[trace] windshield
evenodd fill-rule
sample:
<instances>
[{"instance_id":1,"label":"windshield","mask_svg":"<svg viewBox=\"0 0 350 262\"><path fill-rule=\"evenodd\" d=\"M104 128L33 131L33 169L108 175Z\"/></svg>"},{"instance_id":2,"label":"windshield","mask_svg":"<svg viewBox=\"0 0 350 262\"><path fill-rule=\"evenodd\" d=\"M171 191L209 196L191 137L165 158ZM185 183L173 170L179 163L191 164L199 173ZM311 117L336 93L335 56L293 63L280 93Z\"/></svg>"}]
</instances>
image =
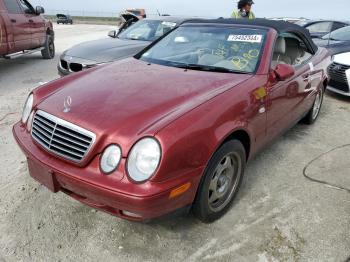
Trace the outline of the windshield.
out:
<instances>
[{"instance_id":1,"label":"windshield","mask_svg":"<svg viewBox=\"0 0 350 262\"><path fill-rule=\"evenodd\" d=\"M200 26L193 25L180 27L171 33L151 48L141 55L140 59L144 61L170 66L199 70L212 71L231 72L252 73L257 69L264 44L267 31L254 29L228 27Z\"/></svg>"},{"instance_id":2,"label":"windshield","mask_svg":"<svg viewBox=\"0 0 350 262\"><path fill-rule=\"evenodd\" d=\"M165 34L171 30L176 26L176 23L157 20L143 20L138 22L131 26L120 34L117 38L124 39L138 40L147 41L153 41L157 39Z\"/></svg>"},{"instance_id":3,"label":"windshield","mask_svg":"<svg viewBox=\"0 0 350 262\"><path fill-rule=\"evenodd\" d=\"M350 26L349 26L337 30L331 33L324 36L323 39L328 40L330 37L332 40L343 41L350 41Z\"/></svg>"}]
</instances>

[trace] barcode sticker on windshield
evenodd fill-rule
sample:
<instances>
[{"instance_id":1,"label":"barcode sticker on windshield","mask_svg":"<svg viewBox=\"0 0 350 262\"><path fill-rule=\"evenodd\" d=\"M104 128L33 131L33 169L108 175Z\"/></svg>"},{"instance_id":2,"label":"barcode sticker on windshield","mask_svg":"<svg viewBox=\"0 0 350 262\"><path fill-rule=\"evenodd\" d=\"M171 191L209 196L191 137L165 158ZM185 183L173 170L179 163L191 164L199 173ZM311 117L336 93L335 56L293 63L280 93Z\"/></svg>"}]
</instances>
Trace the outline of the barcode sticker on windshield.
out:
<instances>
[{"instance_id":1,"label":"barcode sticker on windshield","mask_svg":"<svg viewBox=\"0 0 350 262\"><path fill-rule=\"evenodd\" d=\"M261 43L262 41L262 35L229 35L227 41L238 42L242 42L257 43Z\"/></svg>"}]
</instances>

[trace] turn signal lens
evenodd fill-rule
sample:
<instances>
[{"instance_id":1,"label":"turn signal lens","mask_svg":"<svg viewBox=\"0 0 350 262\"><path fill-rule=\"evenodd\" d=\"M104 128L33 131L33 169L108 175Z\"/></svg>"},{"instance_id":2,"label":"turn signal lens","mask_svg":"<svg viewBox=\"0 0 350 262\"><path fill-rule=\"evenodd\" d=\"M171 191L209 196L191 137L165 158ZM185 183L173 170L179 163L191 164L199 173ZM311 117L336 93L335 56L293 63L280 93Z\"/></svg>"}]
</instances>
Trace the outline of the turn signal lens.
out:
<instances>
[{"instance_id":1,"label":"turn signal lens","mask_svg":"<svg viewBox=\"0 0 350 262\"><path fill-rule=\"evenodd\" d=\"M170 200L172 198L174 198L183 194L190 188L191 184L190 182L187 183L171 191L170 195L169 196Z\"/></svg>"},{"instance_id":2,"label":"turn signal lens","mask_svg":"<svg viewBox=\"0 0 350 262\"><path fill-rule=\"evenodd\" d=\"M23 124L27 124L26 123L29 117L33 107L34 98L33 94L30 94L27 99L23 109L22 115L22 119L21 120Z\"/></svg>"},{"instance_id":3,"label":"turn signal lens","mask_svg":"<svg viewBox=\"0 0 350 262\"><path fill-rule=\"evenodd\" d=\"M32 111L27 121L26 128L28 132L31 132L33 119L34 115L34 111Z\"/></svg>"}]
</instances>

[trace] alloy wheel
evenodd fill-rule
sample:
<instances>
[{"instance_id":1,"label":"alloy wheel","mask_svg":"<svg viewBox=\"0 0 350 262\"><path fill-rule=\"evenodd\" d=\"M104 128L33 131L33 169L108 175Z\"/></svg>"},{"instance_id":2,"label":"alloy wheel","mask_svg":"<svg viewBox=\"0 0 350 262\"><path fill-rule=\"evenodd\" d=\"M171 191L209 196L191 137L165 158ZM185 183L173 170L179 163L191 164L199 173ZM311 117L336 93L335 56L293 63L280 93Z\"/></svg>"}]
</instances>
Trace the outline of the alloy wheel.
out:
<instances>
[{"instance_id":1,"label":"alloy wheel","mask_svg":"<svg viewBox=\"0 0 350 262\"><path fill-rule=\"evenodd\" d=\"M216 167L213 175L210 182L208 196L209 208L214 212L218 212L225 208L230 201L239 183L241 174L242 162L238 154L230 153L223 158Z\"/></svg>"}]
</instances>

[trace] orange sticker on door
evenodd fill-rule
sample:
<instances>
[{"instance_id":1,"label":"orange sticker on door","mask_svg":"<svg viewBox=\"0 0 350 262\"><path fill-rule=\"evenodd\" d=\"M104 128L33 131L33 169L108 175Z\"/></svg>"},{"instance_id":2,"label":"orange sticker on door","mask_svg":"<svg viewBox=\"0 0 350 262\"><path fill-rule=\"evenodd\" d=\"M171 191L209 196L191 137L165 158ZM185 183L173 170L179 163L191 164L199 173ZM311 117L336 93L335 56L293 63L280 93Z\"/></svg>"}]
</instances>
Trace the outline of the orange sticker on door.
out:
<instances>
[{"instance_id":1,"label":"orange sticker on door","mask_svg":"<svg viewBox=\"0 0 350 262\"><path fill-rule=\"evenodd\" d=\"M266 87L261 87L259 88L258 88L253 92L256 99L259 100L260 100L267 96L267 94Z\"/></svg>"}]
</instances>

